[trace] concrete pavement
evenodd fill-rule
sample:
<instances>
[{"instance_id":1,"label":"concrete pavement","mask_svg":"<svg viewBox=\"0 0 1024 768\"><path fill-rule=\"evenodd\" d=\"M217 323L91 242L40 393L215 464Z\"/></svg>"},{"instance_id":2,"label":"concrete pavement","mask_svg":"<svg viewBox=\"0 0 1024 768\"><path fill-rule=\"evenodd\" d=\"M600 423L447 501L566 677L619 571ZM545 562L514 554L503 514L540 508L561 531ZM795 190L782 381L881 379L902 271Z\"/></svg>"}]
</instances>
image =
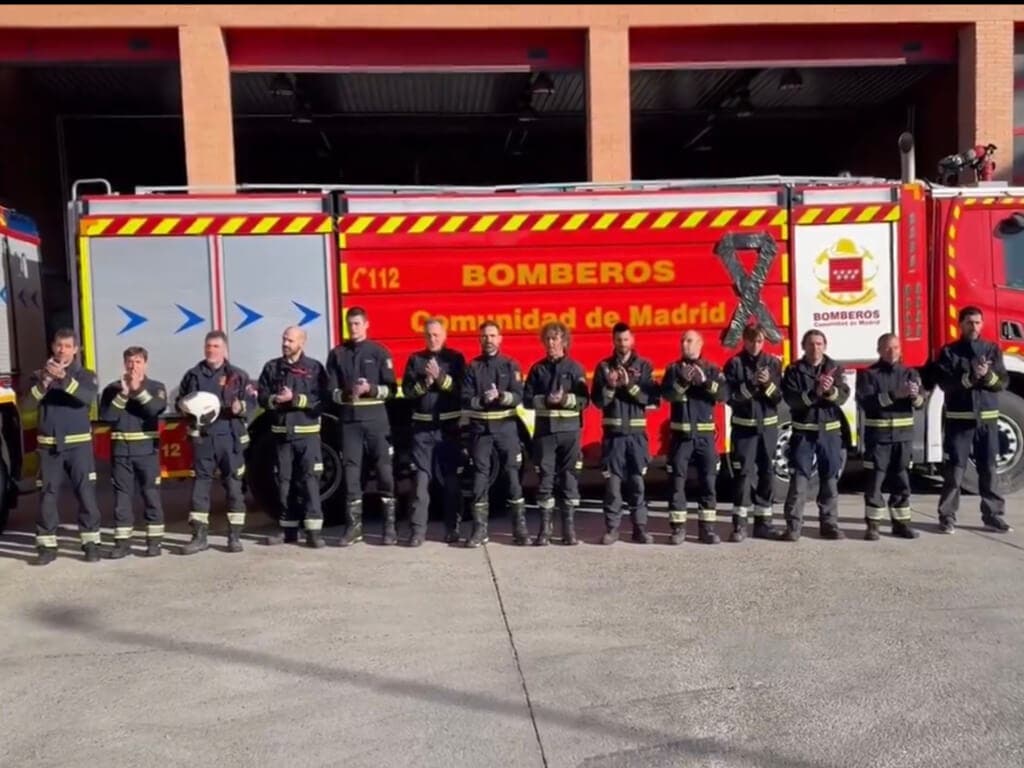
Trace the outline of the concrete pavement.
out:
<instances>
[{"instance_id":1,"label":"concrete pavement","mask_svg":"<svg viewBox=\"0 0 1024 768\"><path fill-rule=\"evenodd\" d=\"M172 555L173 543L186 541L187 485L165 489L174 525L165 557L82 563L70 529L62 535L63 557L44 570L29 566L35 497L25 498L0 546L0 665L1 766L213 766L756 766L760 768L1019 767L1024 761L1024 600L1016 588L1024 562L1024 519L1013 499L1009 519L1020 532L1004 536L980 530L975 497L967 497L960 531L952 538L934 533L934 496L916 496L921 539L863 542L859 499L846 495L841 506L847 542L820 541L811 513L806 537L796 545L758 541L707 547L691 539L681 547L667 546L667 519L656 519L657 545L645 547L623 540L612 548L599 547L600 516L584 514L581 547L511 547L507 517L493 522L492 543L480 551L446 547L437 528L422 549L378 547L375 540L347 550L260 546L252 534L242 555L223 552L223 516L216 517L215 550L188 559ZM270 524L257 513L252 529Z\"/></svg>"}]
</instances>

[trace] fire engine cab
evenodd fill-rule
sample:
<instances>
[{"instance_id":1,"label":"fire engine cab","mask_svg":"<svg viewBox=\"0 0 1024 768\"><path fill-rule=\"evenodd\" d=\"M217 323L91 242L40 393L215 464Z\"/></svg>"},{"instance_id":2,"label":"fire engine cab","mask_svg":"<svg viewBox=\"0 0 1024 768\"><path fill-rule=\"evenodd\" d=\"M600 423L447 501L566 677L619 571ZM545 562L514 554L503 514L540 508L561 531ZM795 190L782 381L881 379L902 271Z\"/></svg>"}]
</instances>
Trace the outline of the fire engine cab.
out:
<instances>
[{"instance_id":1,"label":"fire engine cab","mask_svg":"<svg viewBox=\"0 0 1024 768\"><path fill-rule=\"evenodd\" d=\"M85 360L104 385L119 376L123 348L139 344L151 350L150 374L168 384L172 403L182 374L202 356L204 334L213 328L228 332L231 360L256 376L266 361L277 355L284 326L297 323L309 333L308 353L321 359L344 338L343 312L357 304L368 311L371 337L392 349L399 377L409 354L420 347L426 318L444 319L452 346L470 358L478 353L477 328L486 319L496 320L503 330L503 350L526 369L544 354L537 333L546 320L561 319L572 331L571 353L589 373L611 349L611 326L625 320L636 334L637 352L653 361L657 377L679 354L680 333L695 328L705 335L705 355L720 365L740 348L742 327L756 321L768 329L768 349L788 363L798 355L801 335L815 327L828 336L828 354L845 364L852 388L857 369L875 361L877 336L892 331L902 336L905 362L919 368L930 391L915 431L915 467L934 474L942 460L943 398L928 372L942 345L958 337L957 310L971 303L985 311L984 335L999 340L1012 378L1002 397L999 468L1007 492L1024 486L1024 190L984 183L968 187L938 186L914 180L761 177L732 179L496 188L241 188L219 196L174 189L139 188L134 195L73 193L68 215L78 254L72 287ZM189 477L190 447L178 414L168 413L161 430L164 477ZM263 418L253 416L248 475L258 498L272 498L272 461ZM340 446L331 428L323 430L325 469L321 489L326 502L339 494ZM652 452L663 457L669 439L668 405L660 404L648 413ZM593 407L584 416L584 461L593 467L599 458L600 413ZM399 397L390 404L398 467L403 466L407 412ZM846 407L850 456L858 452L861 420L852 397ZM780 487L787 481L788 420L783 414L777 466ZM728 412L718 415L720 452L729 451ZM529 442L532 425L528 411L520 410L523 442ZM101 457L109 449L99 424L95 446ZM24 447L34 448L31 428Z\"/></svg>"}]
</instances>

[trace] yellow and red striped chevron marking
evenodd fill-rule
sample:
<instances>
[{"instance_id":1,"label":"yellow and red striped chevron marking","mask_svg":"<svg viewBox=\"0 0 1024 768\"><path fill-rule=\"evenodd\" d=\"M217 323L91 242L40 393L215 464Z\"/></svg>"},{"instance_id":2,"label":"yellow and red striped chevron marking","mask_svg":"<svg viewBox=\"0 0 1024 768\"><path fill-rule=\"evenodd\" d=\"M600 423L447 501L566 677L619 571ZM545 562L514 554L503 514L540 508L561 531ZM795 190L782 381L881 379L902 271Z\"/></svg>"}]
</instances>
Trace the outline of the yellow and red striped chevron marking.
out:
<instances>
[{"instance_id":1,"label":"yellow and red striped chevron marking","mask_svg":"<svg viewBox=\"0 0 1024 768\"><path fill-rule=\"evenodd\" d=\"M534 212L530 213L347 215L338 218L338 231L346 236L365 235L463 234L595 231L665 230L680 229L689 230L707 228L712 229L775 226L785 226L788 220L786 211L777 208L592 212Z\"/></svg>"},{"instance_id":2,"label":"yellow and red striped chevron marking","mask_svg":"<svg viewBox=\"0 0 1024 768\"><path fill-rule=\"evenodd\" d=\"M1024 197L1001 197L967 198L963 200L964 206L1024 206Z\"/></svg>"},{"instance_id":3,"label":"yellow and red striped chevron marking","mask_svg":"<svg viewBox=\"0 0 1024 768\"><path fill-rule=\"evenodd\" d=\"M900 204L879 204L865 205L861 204L844 206L803 206L795 208L792 216L793 222L798 225L852 223L893 222L900 220Z\"/></svg>"},{"instance_id":4,"label":"yellow and red striped chevron marking","mask_svg":"<svg viewBox=\"0 0 1024 768\"><path fill-rule=\"evenodd\" d=\"M331 217L325 214L309 215L288 214L284 215L235 216L229 215L203 216L144 216L84 217L80 224L80 233L86 237L109 236L137 236L228 235L239 235L326 234L331 233L333 224Z\"/></svg>"}]
</instances>

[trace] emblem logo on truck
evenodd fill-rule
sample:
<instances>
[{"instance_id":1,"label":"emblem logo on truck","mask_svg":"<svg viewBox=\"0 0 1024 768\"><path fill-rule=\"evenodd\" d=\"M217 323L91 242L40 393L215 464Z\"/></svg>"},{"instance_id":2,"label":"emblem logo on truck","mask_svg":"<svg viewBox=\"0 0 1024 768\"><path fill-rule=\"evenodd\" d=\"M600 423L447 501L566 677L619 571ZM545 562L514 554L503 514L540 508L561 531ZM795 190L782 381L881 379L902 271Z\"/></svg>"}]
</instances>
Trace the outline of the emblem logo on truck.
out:
<instances>
[{"instance_id":1,"label":"emblem logo on truck","mask_svg":"<svg viewBox=\"0 0 1024 768\"><path fill-rule=\"evenodd\" d=\"M821 252L815 261L815 276L822 287L817 298L822 304L849 307L863 305L873 300L876 296L872 283L879 269L874 257L869 251L848 238L842 238L825 250Z\"/></svg>"}]
</instances>

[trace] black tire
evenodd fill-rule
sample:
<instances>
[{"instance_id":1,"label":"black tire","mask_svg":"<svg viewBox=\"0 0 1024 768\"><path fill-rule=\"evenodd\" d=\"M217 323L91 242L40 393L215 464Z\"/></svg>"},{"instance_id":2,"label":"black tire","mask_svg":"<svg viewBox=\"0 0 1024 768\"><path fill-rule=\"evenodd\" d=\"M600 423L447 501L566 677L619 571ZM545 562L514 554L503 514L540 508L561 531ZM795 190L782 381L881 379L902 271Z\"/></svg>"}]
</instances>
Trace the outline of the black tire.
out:
<instances>
[{"instance_id":1,"label":"black tire","mask_svg":"<svg viewBox=\"0 0 1024 768\"><path fill-rule=\"evenodd\" d=\"M999 476L1001 493L1008 494L1024 489L1024 399L1012 392L1005 391L1000 394L999 441L999 455L997 459L997 472ZM979 493L980 487L976 466L972 459L965 471L961 489L967 493L975 495Z\"/></svg>"}]
</instances>

